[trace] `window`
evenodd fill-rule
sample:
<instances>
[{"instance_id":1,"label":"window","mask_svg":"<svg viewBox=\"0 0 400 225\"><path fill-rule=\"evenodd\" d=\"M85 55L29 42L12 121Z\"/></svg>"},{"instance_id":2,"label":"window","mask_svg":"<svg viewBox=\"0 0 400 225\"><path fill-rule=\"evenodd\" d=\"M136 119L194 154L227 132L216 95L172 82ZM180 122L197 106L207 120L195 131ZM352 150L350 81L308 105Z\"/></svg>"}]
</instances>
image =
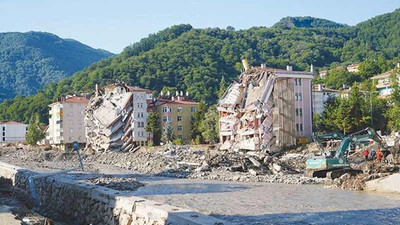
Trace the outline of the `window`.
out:
<instances>
[{"instance_id":1,"label":"window","mask_svg":"<svg viewBox=\"0 0 400 225\"><path fill-rule=\"evenodd\" d=\"M298 93L295 93L295 101L298 101Z\"/></svg>"},{"instance_id":2,"label":"window","mask_svg":"<svg viewBox=\"0 0 400 225\"><path fill-rule=\"evenodd\" d=\"M182 121L182 116L177 116L177 121L179 121L177 122Z\"/></svg>"},{"instance_id":3,"label":"window","mask_svg":"<svg viewBox=\"0 0 400 225\"><path fill-rule=\"evenodd\" d=\"M183 131L183 126L177 126L177 130L179 131Z\"/></svg>"},{"instance_id":4,"label":"window","mask_svg":"<svg viewBox=\"0 0 400 225\"><path fill-rule=\"evenodd\" d=\"M163 107L163 113L171 113L172 111L171 107Z\"/></svg>"},{"instance_id":5,"label":"window","mask_svg":"<svg viewBox=\"0 0 400 225\"><path fill-rule=\"evenodd\" d=\"M196 112L197 110L197 108L195 107L191 107L191 112Z\"/></svg>"},{"instance_id":6,"label":"window","mask_svg":"<svg viewBox=\"0 0 400 225\"><path fill-rule=\"evenodd\" d=\"M163 116L163 122L172 122L172 117L170 116Z\"/></svg>"},{"instance_id":7,"label":"window","mask_svg":"<svg viewBox=\"0 0 400 225\"><path fill-rule=\"evenodd\" d=\"M298 95L298 100L301 101L302 101L302 94L300 92Z\"/></svg>"},{"instance_id":8,"label":"window","mask_svg":"<svg viewBox=\"0 0 400 225\"><path fill-rule=\"evenodd\" d=\"M304 115L303 114L302 109L301 107L300 109L299 113L300 111L300 116Z\"/></svg>"},{"instance_id":9,"label":"window","mask_svg":"<svg viewBox=\"0 0 400 225\"><path fill-rule=\"evenodd\" d=\"M178 139L183 139L183 136L181 135L177 135Z\"/></svg>"},{"instance_id":10,"label":"window","mask_svg":"<svg viewBox=\"0 0 400 225\"><path fill-rule=\"evenodd\" d=\"M299 131L299 125L300 124L296 123L296 131Z\"/></svg>"},{"instance_id":11,"label":"window","mask_svg":"<svg viewBox=\"0 0 400 225\"><path fill-rule=\"evenodd\" d=\"M300 115L299 114L299 110L300 109L296 108L296 116Z\"/></svg>"},{"instance_id":12,"label":"window","mask_svg":"<svg viewBox=\"0 0 400 225\"><path fill-rule=\"evenodd\" d=\"M3 126L2 130L5 131L5 127Z\"/></svg>"},{"instance_id":13,"label":"window","mask_svg":"<svg viewBox=\"0 0 400 225\"><path fill-rule=\"evenodd\" d=\"M182 112L183 110L183 108L181 107L177 107L177 112Z\"/></svg>"},{"instance_id":14,"label":"window","mask_svg":"<svg viewBox=\"0 0 400 225\"><path fill-rule=\"evenodd\" d=\"M301 86L302 84L302 79L300 78L298 78L298 85Z\"/></svg>"},{"instance_id":15,"label":"window","mask_svg":"<svg viewBox=\"0 0 400 225\"><path fill-rule=\"evenodd\" d=\"M137 122L137 125L140 129L140 127L144 127L144 122Z\"/></svg>"},{"instance_id":16,"label":"window","mask_svg":"<svg viewBox=\"0 0 400 225\"><path fill-rule=\"evenodd\" d=\"M297 78L295 78L295 86L297 86L298 85Z\"/></svg>"},{"instance_id":17,"label":"window","mask_svg":"<svg viewBox=\"0 0 400 225\"><path fill-rule=\"evenodd\" d=\"M300 124L300 131L303 131L303 124Z\"/></svg>"},{"instance_id":18,"label":"window","mask_svg":"<svg viewBox=\"0 0 400 225\"><path fill-rule=\"evenodd\" d=\"M2 138L3 142L5 142L5 137Z\"/></svg>"}]
</instances>

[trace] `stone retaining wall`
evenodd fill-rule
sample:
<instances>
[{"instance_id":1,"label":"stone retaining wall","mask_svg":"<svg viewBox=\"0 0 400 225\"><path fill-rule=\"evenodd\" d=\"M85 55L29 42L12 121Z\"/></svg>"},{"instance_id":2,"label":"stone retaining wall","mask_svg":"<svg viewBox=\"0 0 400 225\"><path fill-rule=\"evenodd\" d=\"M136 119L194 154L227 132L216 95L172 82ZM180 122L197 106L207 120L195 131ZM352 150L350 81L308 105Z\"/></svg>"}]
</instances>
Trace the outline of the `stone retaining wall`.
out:
<instances>
[{"instance_id":1,"label":"stone retaining wall","mask_svg":"<svg viewBox=\"0 0 400 225\"><path fill-rule=\"evenodd\" d=\"M61 179L56 176L41 178L35 181L36 190L42 207L51 211L55 216L67 218L80 224L108 224L112 225L116 224L123 225L145 224L160 225L164 224L175 225L188 225L192 224L205 225L223 225L229 224L224 221L192 211L164 204L159 204L155 202L134 196L124 196L123 192L118 191L95 185L83 183L73 180ZM0 162L0 177L5 178L12 181L13 185L25 190L29 193L28 181L28 177L36 173L26 169Z\"/></svg>"}]
</instances>

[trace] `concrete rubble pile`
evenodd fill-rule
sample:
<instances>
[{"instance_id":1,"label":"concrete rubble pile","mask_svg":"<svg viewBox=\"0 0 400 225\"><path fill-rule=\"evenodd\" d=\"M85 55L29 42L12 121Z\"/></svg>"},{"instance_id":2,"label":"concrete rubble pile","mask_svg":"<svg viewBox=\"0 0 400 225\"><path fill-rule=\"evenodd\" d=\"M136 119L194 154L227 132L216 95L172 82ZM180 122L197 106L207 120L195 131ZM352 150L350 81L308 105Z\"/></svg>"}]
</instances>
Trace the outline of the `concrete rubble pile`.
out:
<instances>
[{"instance_id":1,"label":"concrete rubble pile","mask_svg":"<svg viewBox=\"0 0 400 225\"><path fill-rule=\"evenodd\" d=\"M131 150L135 147L128 141L132 139L131 117L130 116L133 110L132 101L132 94L129 90L127 85L122 84L121 89L109 90L108 91L104 89L100 90L96 87L96 95L90 99L86 112L85 121L85 125L87 132L87 147L99 151L106 151L111 150L115 151L122 150L127 151Z\"/></svg>"},{"instance_id":2,"label":"concrete rubble pile","mask_svg":"<svg viewBox=\"0 0 400 225\"><path fill-rule=\"evenodd\" d=\"M272 94L275 77L275 73L271 70L264 68L253 68L241 74L237 80L229 86L219 103L218 108L220 112L220 131L222 138L222 143L221 150L234 149L241 149L254 150L267 149L273 141L272 127L273 117L272 111L273 107L273 101Z\"/></svg>"}]
</instances>

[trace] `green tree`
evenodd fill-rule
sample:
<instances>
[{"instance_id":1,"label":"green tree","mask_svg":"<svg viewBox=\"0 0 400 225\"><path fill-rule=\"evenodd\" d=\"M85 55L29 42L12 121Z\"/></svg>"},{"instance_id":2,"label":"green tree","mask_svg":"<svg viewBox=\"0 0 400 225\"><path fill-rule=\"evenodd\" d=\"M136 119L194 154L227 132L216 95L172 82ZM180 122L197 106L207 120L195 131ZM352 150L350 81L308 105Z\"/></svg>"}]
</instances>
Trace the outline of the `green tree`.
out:
<instances>
[{"instance_id":1,"label":"green tree","mask_svg":"<svg viewBox=\"0 0 400 225\"><path fill-rule=\"evenodd\" d=\"M219 86L218 97L220 98L222 97L226 90L228 85L226 81L225 82L225 77L223 76L220 82Z\"/></svg>"},{"instance_id":2,"label":"green tree","mask_svg":"<svg viewBox=\"0 0 400 225\"><path fill-rule=\"evenodd\" d=\"M45 138L45 133L40 127L40 118L38 113L35 113L31 118L30 125L29 123L28 129L26 135L26 142L29 144L33 145L37 145L37 142L43 140L41 139Z\"/></svg>"},{"instance_id":3,"label":"green tree","mask_svg":"<svg viewBox=\"0 0 400 225\"><path fill-rule=\"evenodd\" d=\"M351 123L350 122L351 127L350 131L353 132L357 131L366 127L367 126L370 119L370 117L368 113L369 112L369 108L364 96L360 91L358 86L355 82L352 87L352 89L348 99L349 115Z\"/></svg>"},{"instance_id":4,"label":"green tree","mask_svg":"<svg viewBox=\"0 0 400 225\"><path fill-rule=\"evenodd\" d=\"M207 111L207 106L203 101L199 101L201 102L198 105L198 109L194 116L192 124L191 135L192 139L197 141L196 142L204 143L204 139L201 132L201 124L204 119L205 119L205 115Z\"/></svg>"},{"instance_id":5,"label":"green tree","mask_svg":"<svg viewBox=\"0 0 400 225\"><path fill-rule=\"evenodd\" d=\"M331 88L336 89L342 88L343 84L350 85L351 85L355 82L360 80L359 76L357 74L348 72L348 71L342 68L338 69L334 69L329 71L324 81L327 86Z\"/></svg>"},{"instance_id":6,"label":"green tree","mask_svg":"<svg viewBox=\"0 0 400 225\"><path fill-rule=\"evenodd\" d=\"M161 127L161 123L160 116L158 112L153 112L149 114L147 122L147 127L146 125L145 129L147 132L151 132L153 144L157 146L160 144L162 131Z\"/></svg>"},{"instance_id":7,"label":"green tree","mask_svg":"<svg viewBox=\"0 0 400 225\"><path fill-rule=\"evenodd\" d=\"M390 109L387 111L388 125L391 131L396 131L400 130L400 89L398 79L400 73L400 69L396 68L390 78L392 83L393 91L389 100Z\"/></svg>"},{"instance_id":8,"label":"green tree","mask_svg":"<svg viewBox=\"0 0 400 225\"><path fill-rule=\"evenodd\" d=\"M163 127L162 137L161 139L165 144L170 143L175 139L174 132L173 134L173 129L171 125L168 124Z\"/></svg>"},{"instance_id":9,"label":"green tree","mask_svg":"<svg viewBox=\"0 0 400 225\"><path fill-rule=\"evenodd\" d=\"M216 106L211 106L205 114L205 117L200 124L200 130L203 138L211 143L215 143L218 142L219 138L219 125L218 127L219 115Z\"/></svg>"},{"instance_id":10,"label":"green tree","mask_svg":"<svg viewBox=\"0 0 400 225\"><path fill-rule=\"evenodd\" d=\"M381 71L381 70L378 65L377 60L373 59L369 59L360 63L358 68L359 72L358 72L363 79L367 79L371 77L380 73Z\"/></svg>"}]
</instances>

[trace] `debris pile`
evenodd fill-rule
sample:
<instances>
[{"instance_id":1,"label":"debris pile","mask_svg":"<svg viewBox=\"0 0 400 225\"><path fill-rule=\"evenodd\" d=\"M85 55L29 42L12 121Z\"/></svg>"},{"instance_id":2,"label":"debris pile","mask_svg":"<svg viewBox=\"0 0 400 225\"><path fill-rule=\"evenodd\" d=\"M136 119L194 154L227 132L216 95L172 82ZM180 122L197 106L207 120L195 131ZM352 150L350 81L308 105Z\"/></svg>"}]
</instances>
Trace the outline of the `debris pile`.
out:
<instances>
[{"instance_id":1,"label":"debris pile","mask_svg":"<svg viewBox=\"0 0 400 225\"><path fill-rule=\"evenodd\" d=\"M85 180L86 183L94 184L95 185L103 186L111 189L123 191L134 191L141 187L145 185L139 182L134 178L132 177L120 177L108 175L101 175L103 176L87 179L89 180Z\"/></svg>"},{"instance_id":2,"label":"debris pile","mask_svg":"<svg viewBox=\"0 0 400 225\"><path fill-rule=\"evenodd\" d=\"M134 146L129 142L132 138L131 118L130 116L132 112L132 94L129 90L128 86L124 84L116 85L114 89L107 89L107 88L100 90L96 87L96 95L91 98L88 105L84 122L85 122L87 142L87 147L97 151L118 150L130 151Z\"/></svg>"}]
</instances>

